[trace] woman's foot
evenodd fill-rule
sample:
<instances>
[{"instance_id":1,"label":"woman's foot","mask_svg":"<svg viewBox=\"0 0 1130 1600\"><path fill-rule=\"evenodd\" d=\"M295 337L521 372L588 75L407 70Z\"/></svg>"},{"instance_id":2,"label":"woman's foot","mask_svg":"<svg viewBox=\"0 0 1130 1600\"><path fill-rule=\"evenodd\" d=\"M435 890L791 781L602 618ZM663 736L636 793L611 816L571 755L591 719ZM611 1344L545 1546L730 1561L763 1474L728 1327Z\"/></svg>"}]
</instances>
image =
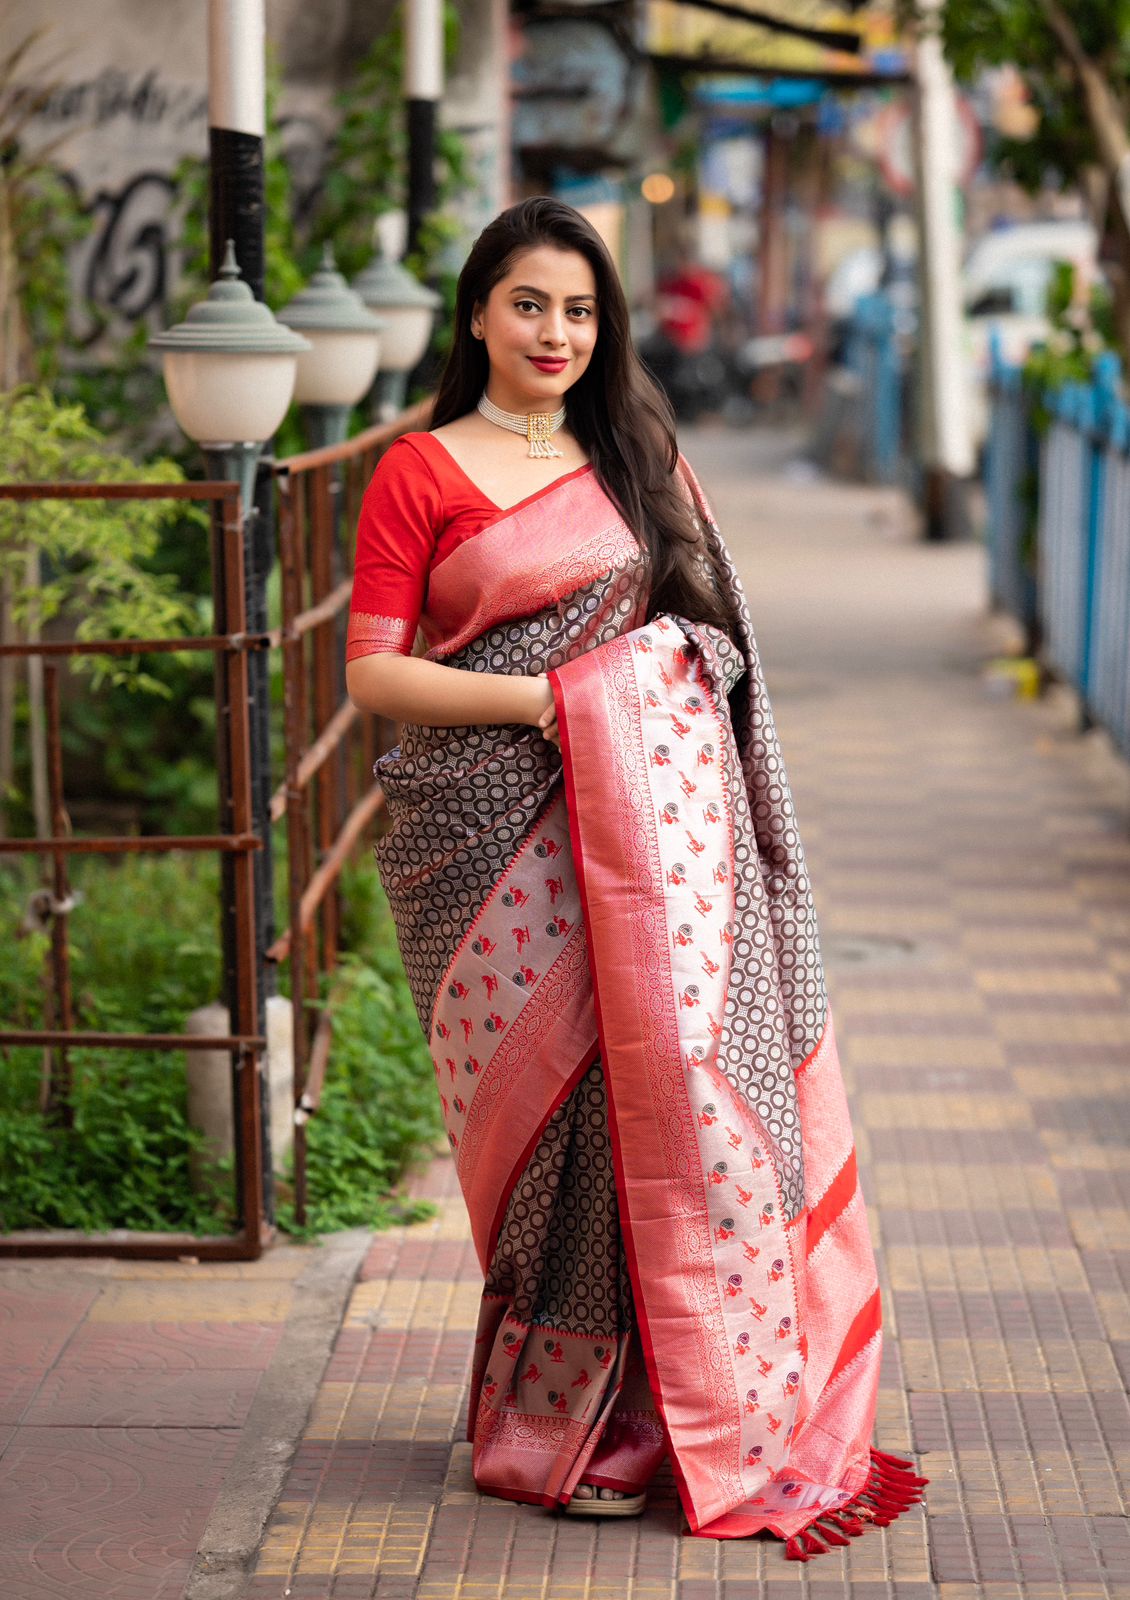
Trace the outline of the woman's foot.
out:
<instances>
[{"instance_id":1,"label":"woman's foot","mask_svg":"<svg viewBox=\"0 0 1130 1600\"><path fill-rule=\"evenodd\" d=\"M569 1502L563 1508L566 1514L596 1516L627 1516L640 1514L644 1509L647 1497L643 1491L634 1494L581 1481L576 1487Z\"/></svg>"}]
</instances>

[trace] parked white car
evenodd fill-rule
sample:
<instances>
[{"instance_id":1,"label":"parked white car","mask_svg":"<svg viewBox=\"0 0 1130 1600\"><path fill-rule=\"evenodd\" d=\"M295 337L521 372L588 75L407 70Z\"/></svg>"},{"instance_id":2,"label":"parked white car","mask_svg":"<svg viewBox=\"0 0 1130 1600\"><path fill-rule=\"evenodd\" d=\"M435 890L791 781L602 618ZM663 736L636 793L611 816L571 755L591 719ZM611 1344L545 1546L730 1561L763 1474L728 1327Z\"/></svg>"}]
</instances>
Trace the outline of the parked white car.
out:
<instances>
[{"instance_id":1,"label":"parked white car","mask_svg":"<svg viewBox=\"0 0 1130 1600\"><path fill-rule=\"evenodd\" d=\"M969 250L962 272L968 400L972 440L979 451L986 438L988 423L988 386L991 332L997 329L1006 361L1020 363L1032 345L1050 332L1045 300L1056 263L1079 263L1090 277L1097 273L1097 233L1086 220L1052 220L1008 225L982 235ZM845 330L856 298L879 287L883 259L874 247L860 247L841 260L826 284L826 304L835 329ZM912 255L905 252L896 259L895 302L906 328L912 329L916 314L917 293Z\"/></svg>"},{"instance_id":2,"label":"parked white car","mask_svg":"<svg viewBox=\"0 0 1130 1600\"><path fill-rule=\"evenodd\" d=\"M995 329L1005 358L1011 365L1022 361L1030 348L1049 333L1045 299L1057 263L1075 263L1091 278L1097 271L1097 235L1091 224L1083 220L1061 220L1018 224L990 231L975 242L962 269L971 431L976 447L983 445L988 427L988 380L991 362L990 341Z\"/></svg>"}]
</instances>

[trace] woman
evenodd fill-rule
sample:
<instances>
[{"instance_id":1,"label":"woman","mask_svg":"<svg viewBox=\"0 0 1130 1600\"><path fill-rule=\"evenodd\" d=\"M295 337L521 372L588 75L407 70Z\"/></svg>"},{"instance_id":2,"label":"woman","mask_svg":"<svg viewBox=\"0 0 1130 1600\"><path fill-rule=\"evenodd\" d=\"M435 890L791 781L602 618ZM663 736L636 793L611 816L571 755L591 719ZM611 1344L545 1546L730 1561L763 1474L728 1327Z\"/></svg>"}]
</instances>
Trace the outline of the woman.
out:
<instances>
[{"instance_id":1,"label":"woman","mask_svg":"<svg viewBox=\"0 0 1130 1600\"><path fill-rule=\"evenodd\" d=\"M592 1515L630 1515L668 1452L691 1531L716 1538L771 1531L802 1561L920 1498L910 1464L869 1449L882 1341L879 1296L800 841L742 589L701 488L676 446L671 408L634 353L618 273L598 234L572 207L540 196L506 209L479 236L459 277L453 345L427 431L403 434L383 456L367 490L359 526L346 677L354 704L402 722L400 745L377 762L391 825L375 848L409 980L431 1049L448 1133L485 1278L467 1424L476 1483L486 1493Z\"/></svg>"}]
</instances>

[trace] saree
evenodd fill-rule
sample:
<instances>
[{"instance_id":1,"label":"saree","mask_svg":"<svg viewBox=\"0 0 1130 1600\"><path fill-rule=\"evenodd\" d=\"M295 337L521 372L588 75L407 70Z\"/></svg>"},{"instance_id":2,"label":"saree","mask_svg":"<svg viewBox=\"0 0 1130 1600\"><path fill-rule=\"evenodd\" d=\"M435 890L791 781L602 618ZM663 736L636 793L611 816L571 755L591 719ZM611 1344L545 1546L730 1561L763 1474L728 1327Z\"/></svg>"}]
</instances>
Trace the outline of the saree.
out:
<instances>
[{"instance_id":1,"label":"saree","mask_svg":"<svg viewBox=\"0 0 1130 1600\"><path fill-rule=\"evenodd\" d=\"M922 1492L909 1462L871 1447L882 1343L880 1294L796 815L742 587L702 486L680 453L681 484L741 623L737 636L671 613L648 617L648 563L639 543L588 466L506 510L432 571L421 621L427 658L470 671L548 675L558 715L560 750L534 726L401 727L399 744L376 762L389 822L374 848L412 994L430 1047L446 1130L484 1279L466 1425L476 1486L492 1496L560 1508L583 1481L639 1493L669 1456L690 1533L719 1539L769 1532L801 1561L895 1517Z\"/></svg>"}]
</instances>

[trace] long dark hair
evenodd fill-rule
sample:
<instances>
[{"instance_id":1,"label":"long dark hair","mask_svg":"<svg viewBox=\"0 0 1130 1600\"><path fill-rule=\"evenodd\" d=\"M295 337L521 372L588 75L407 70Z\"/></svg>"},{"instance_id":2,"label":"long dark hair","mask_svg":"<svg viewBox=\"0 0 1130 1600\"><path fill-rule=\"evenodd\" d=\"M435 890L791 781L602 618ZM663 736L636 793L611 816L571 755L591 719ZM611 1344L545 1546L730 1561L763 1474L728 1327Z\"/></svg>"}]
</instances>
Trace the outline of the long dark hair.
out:
<instances>
[{"instance_id":1,"label":"long dark hair","mask_svg":"<svg viewBox=\"0 0 1130 1600\"><path fill-rule=\"evenodd\" d=\"M736 637L738 624L709 542L695 526L695 515L677 476L678 452L674 414L668 398L636 353L631 337L628 308L616 267L601 237L581 213L551 196L534 196L503 210L479 235L464 264L457 285L452 346L439 383L430 423L437 428L474 410L488 380L490 360L484 343L470 332L474 305L485 305L492 288L505 276L519 255L541 245L580 252L591 265L597 287L598 333L588 367L565 395L568 426L590 457L596 478L646 551L650 570L649 618L663 611L714 624Z\"/></svg>"}]
</instances>

